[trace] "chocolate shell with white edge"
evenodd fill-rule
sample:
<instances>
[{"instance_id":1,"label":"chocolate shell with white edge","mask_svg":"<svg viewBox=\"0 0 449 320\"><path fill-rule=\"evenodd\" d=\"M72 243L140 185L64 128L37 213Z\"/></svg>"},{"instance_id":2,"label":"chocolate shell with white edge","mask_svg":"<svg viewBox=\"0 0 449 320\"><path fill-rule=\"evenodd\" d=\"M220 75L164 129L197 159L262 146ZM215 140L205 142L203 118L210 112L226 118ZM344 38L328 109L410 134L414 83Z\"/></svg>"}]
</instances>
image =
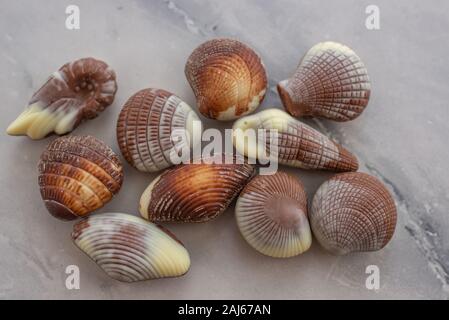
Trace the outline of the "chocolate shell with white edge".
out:
<instances>
[{"instance_id":1,"label":"chocolate shell with white edge","mask_svg":"<svg viewBox=\"0 0 449 320\"><path fill-rule=\"evenodd\" d=\"M123 155L128 162L139 171L146 172L156 172L173 165L172 157L184 152L190 154L189 150L200 143L202 128L201 121L191 107L174 94L164 90L151 88L140 90L128 99L120 113L117 124L117 136L118 144ZM194 134L195 127L199 131Z\"/></svg>"},{"instance_id":2,"label":"chocolate shell with white edge","mask_svg":"<svg viewBox=\"0 0 449 320\"><path fill-rule=\"evenodd\" d=\"M323 42L312 47L303 58L294 74L290 79L279 82L277 88L285 109L292 115L296 117L309 116L329 119L342 122L355 119L363 112L368 103L370 95L370 82L366 67L358 55L350 48L342 44L334 42Z\"/></svg>"},{"instance_id":3,"label":"chocolate shell with white edge","mask_svg":"<svg viewBox=\"0 0 449 320\"><path fill-rule=\"evenodd\" d=\"M76 246L90 257L107 275L116 280L124 282L132 282L163 278L183 276L189 270L190 264L189 254L183 245L174 235L164 228L132 215L120 213L103 213L85 218L74 225L72 234L72 238Z\"/></svg>"},{"instance_id":4,"label":"chocolate shell with white edge","mask_svg":"<svg viewBox=\"0 0 449 320\"><path fill-rule=\"evenodd\" d=\"M255 249L261 253L271 257L286 258L298 255L308 250L312 242L312 237L307 215L307 197L302 183L296 178L286 173L279 171L272 175L259 175L252 179L241 192L236 204L235 213L238 227L245 240Z\"/></svg>"},{"instance_id":5,"label":"chocolate shell with white edge","mask_svg":"<svg viewBox=\"0 0 449 320\"><path fill-rule=\"evenodd\" d=\"M10 125L7 129L8 135L26 135L33 139L41 139L54 132L59 135L63 135L72 131L82 122L87 119L93 119L108 106L113 102L117 89L116 74L105 62L92 58L83 58L64 65L57 71L53 73L41 88L34 94L25 110Z\"/></svg>"},{"instance_id":6,"label":"chocolate shell with white edge","mask_svg":"<svg viewBox=\"0 0 449 320\"><path fill-rule=\"evenodd\" d=\"M317 191L313 199L310 215L311 226L315 237L326 250L337 255L343 255L354 252L376 251L382 249L391 239L394 233L397 220L397 212L394 200L387 188L376 178L365 173L356 172L336 175L322 184Z\"/></svg>"},{"instance_id":7,"label":"chocolate shell with white edge","mask_svg":"<svg viewBox=\"0 0 449 320\"><path fill-rule=\"evenodd\" d=\"M235 119L252 112L259 106L265 96L267 84L267 78L264 66L258 54L248 46L236 40L228 39L213 39L202 44L194 50L188 59L185 68L186 77L195 94L199 110L205 117L225 121Z\"/></svg>"},{"instance_id":8,"label":"chocolate shell with white edge","mask_svg":"<svg viewBox=\"0 0 449 320\"><path fill-rule=\"evenodd\" d=\"M237 151L243 155L252 158L258 158L262 155L269 157L281 164L304 169L333 171L338 172L357 171L358 167L358 161L356 157L343 147L315 129L300 121L294 118L281 109L269 109L238 119L233 126L233 131L234 145Z\"/></svg>"},{"instance_id":9,"label":"chocolate shell with white edge","mask_svg":"<svg viewBox=\"0 0 449 320\"><path fill-rule=\"evenodd\" d=\"M123 170L121 162L116 154L102 141L91 136L63 136L52 141L42 153L38 167L39 171L39 184L41 196L47 209L53 216L65 220L72 220L86 215L102 207L111 200L113 196L119 192L123 181Z\"/></svg>"},{"instance_id":10,"label":"chocolate shell with white edge","mask_svg":"<svg viewBox=\"0 0 449 320\"><path fill-rule=\"evenodd\" d=\"M184 164L168 169L152 181L143 193L140 200L139 211L146 220L157 222L206 222L215 218L228 208L230 204L255 173L255 169L252 165L245 163L207 163L203 162L198 164Z\"/></svg>"}]
</instances>

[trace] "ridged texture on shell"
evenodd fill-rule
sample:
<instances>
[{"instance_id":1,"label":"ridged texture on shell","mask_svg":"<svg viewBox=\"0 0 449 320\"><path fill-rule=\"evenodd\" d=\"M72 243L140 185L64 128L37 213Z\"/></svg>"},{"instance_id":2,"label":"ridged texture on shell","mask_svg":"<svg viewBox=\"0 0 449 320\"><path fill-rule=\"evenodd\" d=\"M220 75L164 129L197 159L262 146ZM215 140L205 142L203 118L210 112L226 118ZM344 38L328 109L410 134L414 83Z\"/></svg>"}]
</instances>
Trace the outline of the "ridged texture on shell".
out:
<instances>
[{"instance_id":1,"label":"ridged texture on shell","mask_svg":"<svg viewBox=\"0 0 449 320\"><path fill-rule=\"evenodd\" d=\"M340 121L352 120L360 115L367 105L370 97L370 82L367 70L361 60L354 51L344 45L333 42L323 42L312 47L303 58L292 78L282 81L278 84L278 90L282 101L287 111L294 116L313 116Z\"/></svg>"},{"instance_id":2,"label":"ridged texture on shell","mask_svg":"<svg viewBox=\"0 0 449 320\"><path fill-rule=\"evenodd\" d=\"M234 133L234 143L236 150L245 156L263 154L269 154L271 145L269 130L277 130L278 162L282 164L305 169L315 169L335 171L356 171L358 168L358 162L356 157L340 145L334 142L313 128L295 119L285 112L278 109L267 109L256 114L247 116L240 119L235 122L233 127ZM259 129L265 130L267 137L266 141L251 139L245 142L245 130L258 130Z\"/></svg>"},{"instance_id":3,"label":"ridged texture on shell","mask_svg":"<svg viewBox=\"0 0 449 320\"><path fill-rule=\"evenodd\" d=\"M202 164L192 164L180 165L167 170L154 180L143 193L140 200L140 213L147 220L159 222L171 221L176 222L205 222L215 218L225 210L254 174L254 167L248 164Z\"/></svg>"},{"instance_id":4,"label":"ridged texture on shell","mask_svg":"<svg viewBox=\"0 0 449 320\"><path fill-rule=\"evenodd\" d=\"M39 184L41 195L49 212L56 217L68 220L75 219L80 216L84 216L106 204L121 188L123 177L122 165L116 154L103 142L91 136L65 136L54 140L50 143L42 154L39 164Z\"/></svg>"},{"instance_id":5,"label":"ridged texture on shell","mask_svg":"<svg viewBox=\"0 0 449 320\"><path fill-rule=\"evenodd\" d=\"M119 146L122 153L125 158L129 163L140 171L147 172L155 172L171 166L170 153L179 151L181 148L193 146L201 141L190 141L190 146L184 146L186 141L183 138L180 143L172 141L172 134L176 135L178 131L183 130L190 140L193 136L193 132L194 120L201 126L199 118L191 108L179 98L171 93L160 89L144 89L133 95L125 104L119 116L117 124L117 137Z\"/></svg>"},{"instance_id":6,"label":"ridged texture on shell","mask_svg":"<svg viewBox=\"0 0 449 320\"><path fill-rule=\"evenodd\" d=\"M93 58L83 58L64 65L57 71L53 73L42 87L34 94L25 110L7 129L7 133L11 135L27 135L33 139L41 139L53 132L60 135L70 132L78 126L83 120L94 118L113 102L117 88L115 72L104 62Z\"/></svg>"},{"instance_id":7,"label":"ridged texture on shell","mask_svg":"<svg viewBox=\"0 0 449 320\"><path fill-rule=\"evenodd\" d=\"M310 219L313 232L316 238L323 247L332 253L341 255L352 252L380 250L389 242L393 235L396 226L397 214L395 204L391 195L384 185L376 178L364 173L352 173L338 174L320 186L314 197L310 214Z\"/></svg>"},{"instance_id":8,"label":"ridged texture on shell","mask_svg":"<svg viewBox=\"0 0 449 320\"><path fill-rule=\"evenodd\" d=\"M199 110L204 116L214 119L223 120L231 120L252 112L256 109L265 96L267 81L266 73L260 57L248 46L236 40L226 39L214 39L204 43L194 50L188 59L185 68L185 73L197 99Z\"/></svg>"},{"instance_id":9,"label":"ridged texture on shell","mask_svg":"<svg viewBox=\"0 0 449 320\"><path fill-rule=\"evenodd\" d=\"M133 282L168 277L176 277L185 274L190 266L190 258L186 249L171 233L159 226L134 216L121 213L107 213L91 216L75 224L72 234L72 238L75 244L103 269L109 276L116 280L126 282Z\"/></svg>"},{"instance_id":10,"label":"ridged texture on shell","mask_svg":"<svg viewBox=\"0 0 449 320\"><path fill-rule=\"evenodd\" d=\"M307 217L307 198L302 183L294 177L283 172L278 172L272 175L260 175L252 179L243 190L238 198L235 211L237 223L241 233L247 242L258 251L269 256L283 258L295 256L309 249L312 239L309 223Z\"/></svg>"}]
</instances>

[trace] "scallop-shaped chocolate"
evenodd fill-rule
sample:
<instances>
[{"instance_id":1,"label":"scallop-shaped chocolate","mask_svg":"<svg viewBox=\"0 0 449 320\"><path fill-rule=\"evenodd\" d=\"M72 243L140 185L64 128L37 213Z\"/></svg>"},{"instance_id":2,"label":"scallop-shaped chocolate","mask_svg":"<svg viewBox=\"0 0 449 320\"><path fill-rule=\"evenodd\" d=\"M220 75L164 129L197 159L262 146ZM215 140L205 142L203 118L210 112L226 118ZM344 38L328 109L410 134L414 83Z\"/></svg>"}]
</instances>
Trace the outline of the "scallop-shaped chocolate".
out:
<instances>
[{"instance_id":1,"label":"scallop-shaped chocolate","mask_svg":"<svg viewBox=\"0 0 449 320\"><path fill-rule=\"evenodd\" d=\"M384 185L376 178L364 173L356 172L350 173L338 174L322 184L319 188L314 197L310 214L311 227L318 242L327 250L338 255L342 255L352 252L374 251L382 249L392 238L396 226L397 214L394 199Z\"/></svg>"},{"instance_id":2,"label":"scallop-shaped chocolate","mask_svg":"<svg viewBox=\"0 0 449 320\"><path fill-rule=\"evenodd\" d=\"M11 135L26 135L33 139L42 139L53 132L60 135L70 132L78 126L83 120L94 118L113 102L117 89L116 74L105 62L92 58L83 58L64 65L57 71L53 73L41 88L34 94L25 110L7 129L7 133Z\"/></svg>"},{"instance_id":3,"label":"scallop-shaped chocolate","mask_svg":"<svg viewBox=\"0 0 449 320\"><path fill-rule=\"evenodd\" d=\"M131 282L170 277L175 277L183 275L189 270L190 264L189 254L180 241L175 238L172 233L159 226L132 215L120 213L106 213L93 215L80 221L74 225L72 236L74 243L84 252L113 279L124 282Z\"/></svg>"},{"instance_id":4,"label":"scallop-shaped chocolate","mask_svg":"<svg viewBox=\"0 0 449 320\"><path fill-rule=\"evenodd\" d=\"M202 125L197 115L188 105L175 95L167 91L159 89L143 89L131 96L124 106L119 116L117 124L117 137L120 150L127 161L134 167L140 171L147 172L157 172L172 165L172 154L176 155L184 149L189 149L200 142ZM194 134L195 127L199 133Z\"/></svg>"},{"instance_id":5,"label":"scallop-shaped chocolate","mask_svg":"<svg viewBox=\"0 0 449 320\"><path fill-rule=\"evenodd\" d=\"M367 105L370 97L370 82L366 67L358 55L350 48L342 44L334 42L323 42L312 47L303 58L294 74L290 79L282 81L277 86L279 94L286 110L295 117L311 116L329 119L337 121L346 121L354 119L360 115Z\"/></svg>"},{"instance_id":6,"label":"scallop-shaped chocolate","mask_svg":"<svg viewBox=\"0 0 449 320\"><path fill-rule=\"evenodd\" d=\"M252 112L259 106L265 95L267 84L267 78L264 66L259 56L248 46L236 40L226 39L213 39L202 44L194 50L189 57L185 67L185 73L197 99L197 104L200 112L208 118L220 120L232 120Z\"/></svg>"},{"instance_id":7,"label":"scallop-shaped chocolate","mask_svg":"<svg viewBox=\"0 0 449 320\"><path fill-rule=\"evenodd\" d=\"M183 164L167 170L155 179L146 189L141 196L139 209L142 216L148 220L158 222L205 222L215 218L225 210L254 174L254 167L248 164L204 163L196 164Z\"/></svg>"},{"instance_id":8,"label":"scallop-shaped chocolate","mask_svg":"<svg viewBox=\"0 0 449 320\"><path fill-rule=\"evenodd\" d=\"M251 158L260 158L262 154L273 159L281 164L306 169L311 169L337 171L356 171L358 168L358 162L356 157L347 150L318 131L294 118L282 110L272 108L239 119L233 124L234 138L234 144L238 152Z\"/></svg>"},{"instance_id":9,"label":"scallop-shaped chocolate","mask_svg":"<svg viewBox=\"0 0 449 320\"><path fill-rule=\"evenodd\" d=\"M103 142L91 136L65 136L56 139L50 143L42 154L38 167L39 171L39 185L42 198L49 212L56 217L65 220L72 220L86 215L93 211L98 209L111 200L114 195L120 190L123 179L122 165L117 155Z\"/></svg>"},{"instance_id":10,"label":"scallop-shaped chocolate","mask_svg":"<svg viewBox=\"0 0 449 320\"><path fill-rule=\"evenodd\" d=\"M310 228L307 216L307 198L302 183L296 178L286 173L278 172L272 175L260 175L252 179L243 190L238 198L235 210L237 223L242 235L249 244L258 251L269 256L283 258L295 256L304 252L309 249L312 239Z\"/></svg>"}]
</instances>

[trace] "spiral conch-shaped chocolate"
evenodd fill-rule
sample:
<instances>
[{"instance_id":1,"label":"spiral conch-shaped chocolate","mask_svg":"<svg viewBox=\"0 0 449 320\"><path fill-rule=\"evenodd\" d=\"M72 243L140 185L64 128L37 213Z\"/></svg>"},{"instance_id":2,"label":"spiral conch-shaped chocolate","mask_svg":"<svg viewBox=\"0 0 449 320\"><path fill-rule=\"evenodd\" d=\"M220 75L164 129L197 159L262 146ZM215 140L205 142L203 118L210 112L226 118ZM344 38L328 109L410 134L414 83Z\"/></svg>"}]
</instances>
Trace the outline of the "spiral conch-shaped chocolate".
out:
<instances>
[{"instance_id":1,"label":"spiral conch-shaped chocolate","mask_svg":"<svg viewBox=\"0 0 449 320\"><path fill-rule=\"evenodd\" d=\"M131 282L170 277L175 277L183 275L189 270L190 264L189 254L180 241L164 228L132 215L120 213L105 213L91 216L76 223L73 228L72 237L74 243L111 277L116 280L124 282Z\"/></svg>"},{"instance_id":2,"label":"spiral conch-shaped chocolate","mask_svg":"<svg viewBox=\"0 0 449 320\"><path fill-rule=\"evenodd\" d=\"M134 167L140 171L147 172L155 172L167 168L173 164L171 157L173 152L177 155L185 148L189 149L201 142L201 122L196 114L188 105L175 95L162 89L143 89L131 96L124 106L119 116L117 124L117 137L120 150L127 161ZM198 134L194 134L195 126L198 130Z\"/></svg>"},{"instance_id":3,"label":"spiral conch-shaped chocolate","mask_svg":"<svg viewBox=\"0 0 449 320\"><path fill-rule=\"evenodd\" d=\"M39 185L42 198L49 212L56 217L65 220L70 220L87 215L91 212L100 208L110 201L115 194L120 190L123 179L123 172L122 165L117 155L103 142L91 136L65 136L52 141L43 152L38 166L39 172Z\"/></svg>"},{"instance_id":4,"label":"spiral conch-shaped chocolate","mask_svg":"<svg viewBox=\"0 0 449 320\"><path fill-rule=\"evenodd\" d=\"M220 120L232 120L252 112L259 106L265 95L267 84L267 76L261 59L250 47L236 40L226 39L214 39L204 43L194 50L188 59L185 68L186 77L195 94L200 113L209 118Z\"/></svg>"},{"instance_id":5,"label":"spiral conch-shaped chocolate","mask_svg":"<svg viewBox=\"0 0 449 320\"><path fill-rule=\"evenodd\" d=\"M295 256L304 252L309 249L312 239L309 223L307 217L307 197L302 183L294 177L279 171L272 175L260 175L252 179L242 191L237 201L235 212L237 223L242 235L249 244L258 251L269 256L283 258Z\"/></svg>"},{"instance_id":6,"label":"spiral conch-shaped chocolate","mask_svg":"<svg viewBox=\"0 0 449 320\"><path fill-rule=\"evenodd\" d=\"M367 105L370 97L370 82L367 70L360 58L353 50L342 44L334 42L323 42L312 47L303 58L293 76L289 79L280 82L277 87L284 106L289 113L296 117L305 116L314 116L339 121L346 121L354 119L360 115Z\"/></svg>"},{"instance_id":7,"label":"spiral conch-shaped chocolate","mask_svg":"<svg viewBox=\"0 0 449 320\"><path fill-rule=\"evenodd\" d=\"M54 72L46 82L32 97L26 109L7 129L7 133L11 135L27 135L33 139L42 139L53 132L60 135L70 132L78 126L83 120L94 118L113 102L117 89L116 74L105 62L91 58L84 58L63 65L58 71Z\"/></svg>"},{"instance_id":8,"label":"spiral conch-shaped chocolate","mask_svg":"<svg viewBox=\"0 0 449 320\"><path fill-rule=\"evenodd\" d=\"M380 250L389 242L393 235L397 219L397 212L393 198L385 186L376 178L364 173L356 172L350 173L338 174L322 184L319 188L314 197L310 214L310 219L313 232L319 243L327 250L338 255L343 255L351 252L372 251Z\"/></svg>"},{"instance_id":9,"label":"spiral conch-shaped chocolate","mask_svg":"<svg viewBox=\"0 0 449 320\"><path fill-rule=\"evenodd\" d=\"M248 164L201 163L199 164L188 164L180 165L165 171L150 184L143 193L140 200L139 211L145 219L156 222L205 222L214 219L224 211L252 177L254 173L254 167Z\"/></svg>"},{"instance_id":10,"label":"spiral conch-shaped chocolate","mask_svg":"<svg viewBox=\"0 0 449 320\"><path fill-rule=\"evenodd\" d=\"M347 150L318 131L307 125L297 120L282 110L272 108L239 119L233 124L234 140L234 144L238 152L246 156L252 157L262 155L268 155L276 149L275 157L271 154L280 164L307 169L327 170L339 172L350 171L356 171L358 168L358 162L356 157ZM262 140L259 130L265 133L266 138ZM256 139L247 139L253 131Z\"/></svg>"}]
</instances>

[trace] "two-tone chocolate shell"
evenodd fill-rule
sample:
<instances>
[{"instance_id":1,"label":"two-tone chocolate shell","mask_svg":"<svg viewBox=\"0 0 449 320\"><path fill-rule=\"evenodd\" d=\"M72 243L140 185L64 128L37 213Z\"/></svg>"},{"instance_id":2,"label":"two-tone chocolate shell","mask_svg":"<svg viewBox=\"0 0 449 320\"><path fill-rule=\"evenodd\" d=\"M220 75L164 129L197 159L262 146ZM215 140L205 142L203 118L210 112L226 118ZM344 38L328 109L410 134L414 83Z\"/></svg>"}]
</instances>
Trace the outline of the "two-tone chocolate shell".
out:
<instances>
[{"instance_id":1,"label":"two-tone chocolate shell","mask_svg":"<svg viewBox=\"0 0 449 320\"><path fill-rule=\"evenodd\" d=\"M25 110L7 129L7 133L11 135L27 135L33 139L42 139L53 132L60 135L70 132L78 126L83 120L94 118L113 102L117 89L116 74L105 62L91 58L83 58L64 65L57 71L53 73L42 87L34 94Z\"/></svg>"},{"instance_id":2,"label":"two-tone chocolate shell","mask_svg":"<svg viewBox=\"0 0 449 320\"><path fill-rule=\"evenodd\" d=\"M279 109L269 109L247 116L237 120L233 125L234 143L237 151L246 156L253 158L264 156L275 158L280 164L307 169L315 169L335 171L356 171L358 168L358 162L356 157L347 150L318 131L307 125L297 120L285 112Z\"/></svg>"},{"instance_id":3,"label":"two-tone chocolate shell","mask_svg":"<svg viewBox=\"0 0 449 320\"><path fill-rule=\"evenodd\" d=\"M143 193L140 200L139 211L145 219L157 222L205 222L215 218L224 211L252 177L255 170L250 164L203 163L197 164L188 164L180 165L165 171L150 184Z\"/></svg>"},{"instance_id":4,"label":"two-tone chocolate shell","mask_svg":"<svg viewBox=\"0 0 449 320\"><path fill-rule=\"evenodd\" d=\"M307 216L307 197L302 183L294 177L279 171L272 175L260 175L252 179L242 191L237 201L235 211L238 226L242 235L249 244L258 251L269 256L281 258L291 257L302 253L309 249L312 239L310 228Z\"/></svg>"},{"instance_id":5,"label":"two-tone chocolate shell","mask_svg":"<svg viewBox=\"0 0 449 320\"><path fill-rule=\"evenodd\" d=\"M131 96L124 106L119 116L117 124L117 137L120 150L127 161L134 167L140 171L147 172L155 172L167 168L173 164L172 157L200 143L201 133L201 122L196 114L188 105L175 95L167 91L159 89L143 89ZM194 134L195 127L199 133Z\"/></svg>"},{"instance_id":6,"label":"two-tone chocolate shell","mask_svg":"<svg viewBox=\"0 0 449 320\"><path fill-rule=\"evenodd\" d=\"M353 50L342 44L334 42L323 42L312 47L303 58L294 74L290 79L282 81L277 86L280 97L286 110L294 116L314 116L339 121L346 121L354 119L360 115L367 105L370 97L370 82L367 70L360 58Z\"/></svg>"},{"instance_id":7,"label":"two-tone chocolate shell","mask_svg":"<svg viewBox=\"0 0 449 320\"><path fill-rule=\"evenodd\" d=\"M111 277L116 280L126 282L131 282L170 277L175 277L183 275L190 269L190 258L187 251L180 241L164 228L144 220L138 217L121 213L105 213L103 214L93 215L76 223L73 228L72 237L74 243Z\"/></svg>"},{"instance_id":8,"label":"two-tone chocolate shell","mask_svg":"<svg viewBox=\"0 0 449 320\"><path fill-rule=\"evenodd\" d=\"M204 43L195 49L189 57L185 67L185 72L187 79L195 94L199 111L208 118L220 120L232 120L252 112L259 106L265 95L267 84L267 76L261 59L250 47L236 40L226 39L214 39Z\"/></svg>"},{"instance_id":9,"label":"two-tone chocolate shell","mask_svg":"<svg viewBox=\"0 0 449 320\"><path fill-rule=\"evenodd\" d=\"M93 211L98 209L111 200L114 195L120 190L123 179L123 172L122 165L117 155L103 142L91 136L65 136L56 139L50 143L42 154L38 167L39 171L39 185L42 198L49 212L56 217L66 220L71 220L88 214Z\"/></svg>"},{"instance_id":10,"label":"two-tone chocolate shell","mask_svg":"<svg viewBox=\"0 0 449 320\"><path fill-rule=\"evenodd\" d=\"M375 251L384 247L391 239L395 229L397 218L397 213L394 200L385 186L376 178L364 173L357 172L351 173L338 174L322 184L319 188L314 197L310 214L311 226L315 237L324 248L334 254L342 255L352 252Z\"/></svg>"}]
</instances>

